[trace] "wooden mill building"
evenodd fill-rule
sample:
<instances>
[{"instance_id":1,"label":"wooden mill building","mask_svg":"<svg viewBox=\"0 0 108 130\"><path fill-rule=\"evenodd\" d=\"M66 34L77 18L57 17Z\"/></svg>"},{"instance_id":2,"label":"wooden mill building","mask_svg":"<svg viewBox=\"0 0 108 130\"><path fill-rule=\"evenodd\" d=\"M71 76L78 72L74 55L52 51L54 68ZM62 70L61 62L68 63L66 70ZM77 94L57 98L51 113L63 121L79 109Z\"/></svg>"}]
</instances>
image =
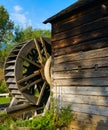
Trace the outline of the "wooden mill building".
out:
<instances>
[{"instance_id":1,"label":"wooden mill building","mask_svg":"<svg viewBox=\"0 0 108 130\"><path fill-rule=\"evenodd\" d=\"M57 14L43 22L46 23L51 23L52 27L52 88L54 96L57 100L59 107L63 106L68 104L71 105L71 109L75 114L79 127L82 123L91 130L108 130L108 0L79 0L79 1L68 7Z\"/></svg>"}]
</instances>

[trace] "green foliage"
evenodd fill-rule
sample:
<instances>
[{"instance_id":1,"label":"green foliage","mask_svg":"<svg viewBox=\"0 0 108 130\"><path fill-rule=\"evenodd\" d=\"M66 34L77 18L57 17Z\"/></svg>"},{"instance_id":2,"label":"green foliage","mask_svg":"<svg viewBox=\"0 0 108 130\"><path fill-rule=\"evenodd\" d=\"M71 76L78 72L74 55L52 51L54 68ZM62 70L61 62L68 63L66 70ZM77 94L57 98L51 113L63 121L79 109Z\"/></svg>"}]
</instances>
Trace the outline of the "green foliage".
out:
<instances>
[{"instance_id":1,"label":"green foliage","mask_svg":"<svg viewBox=\"0 0 108 130\"><path fill-rule=\"evenodd\" d=\"M4 115L4 123L3 121L1 122L0 123L0 130L16 130L16 128L15 123L16 119L8 115Z\"/></svg>"},{"instance_id":2,"label":"green foliage","mask_svg":"<svg viewBox=\"0 0 108 130\"><path fill-rule=\"evenodd\" d=\"M8 91L4 80L1 80L0 83L0 93L7 93Z\"/></svg>"},{"instance_id":3,"label":"green foliage","mask_svg":"<svg viewBox=\"0 0 108 130\"><path fill-rule=\"evenodd\" d=\"M14 34L14 39L16 43L20 43L24 41L24 37L23 39L24 35L23 30L20 26L15 26L14 30L15 36Z\"/></svg>"},{"instance_id":4,"label":"green foliage","mask_svg":"<svg viewBox=\"0 0 108 130\"><path fill-rule=\"evenodd\" d=\"M50 110L48 110L44 116L36 117L33 118L33 120L28 120L22 121L24 120L19 120L16 122L16 126L21 127L27 127L34 130L36 129L37 130L56 130L56 128L61 128L65 126L66 127L68 126L69 122L71 122L73 119L73 115L70 110L70 106L69 106L65 108L64 108L60 111L58 113L54 114L54 111Z\"/></svg>"},{"instance_id":5,"label":"green foliage","mask_svg":"<svg viewBox=\"0 0 108 130\"><path fill-rule=\"evenodd\" d=\"M7 111L1 111L0 114L0 130L9 130L10 118L9 116L8 118L8 116L6 112Z\"/></svg>"},{"instance_id":6,"label":"green foliage","mask_svg":"<svg viewBox=\"0 0 108 130\"><path fill-rule=\"evenodd\" d=\"M6 118L7 116L7 115L6 111L0 111L0 120L2 117Z\"/></svg>"},{"instance_id":7,"label":"green foliage","mask_svg":"<svg viewBox=\"0 0 108 130\"><path fill-rule=\"evenodd\" d=\"M9 19L9 15L7 11L4 7L5 6L0 6L0 67L3 67L4 62L7 55L9 51L8 44L11 43L13 36L13 31L12 33L14 26L13 22ZM6 49L3 49L4 45Z\"/></svg>"},{"instance_id":8,"label":"green foliage","mask_svg":"<svg viewBox=\"0 0 108 130\"><path fill-rule=\"evenodd\" d=\"M43 116L38 117L34 117L33 120L24 120L26 121L19 120L16 122L16 126L21 127L27 127L31 129L32 129L36 130L34 129L39 130L55 130L55 120L53 112L49 111L47 111L47 113Z\"/></svg>"},{"instance_id":9,"label":"green foliage","mask_svg":"<svg viewBox=\"0 0 108 130\"><path fill-rule=\"evenodd\" d=\"M27 120L17 119L14 124L14 128L21 127L31 127L31 120Z\"/></svg>"},{"instance_id":10,"label":"green foliage","mask_svg":"<svg viewBox=\"0 0 108 130\"><path fill-rule=\"evenodd\" d=\"M12 33L13 26L14 26L13 22L9 19L9 15L7 11L4 7L5 6L0 6L0 43L5 42L6 42L6 39L8 39Z\"/></svg>"},{"instance_id":11,"label":"green foliage","mask_svg":"<svg viewBox=\"0 0 108 130\"><path fill-rule=\"evenodd\" d=\"M59 127L68 126L69 123L73 120L75 120L73 118L73 114L70 109L71 106L66 106L68 107L62 108L58 113L57 111L56 120L56 125Z\"/></svg>"},{"instance_id":12,"label":"green foliage","mask_svg":"<svg viewBox=\"0 0 108 130\"><path fill-rule=\"evenodd\" d=\"M17 120L20 120L18 119L17 118L7 114L6 111L1 111L0 114L0 130L16 130L17 126L16 128L16 124L15 126Z\"/></svg>"},{"instance_id":13,"label":"green foliage","mask_svg":"<svg viewBox=\"0 0 108 130\"><path fill-rule=\"evenodd\" d=\"M54 111L50 110L48 110L44 116L39 116L35 117L31 120L25 119L27 120L17 119L13 117L8 117L10 116L6 115L6 113L1 114L0 118L3 117L5 118L5 120L2 124L2 126L0 123L0 130L10 130L11 127L13 129L11 130L16 130L16 129L21 127L22 128L28 128L30 130L56 130L58 128L67 127L68 123L72 121L73 120L73 116L70 110L70 106L67 107L62 109L62 110L55 114Z\"/></svg>"},{"instance_id":14,"label":"green foliage","mask_svg":"<svg viewBox=\"0 0 108 130\"><path fill-rule=\"evenodd\" d=\"M15 42L20 43L34 38L39 37L51 37L51 35L50 30L35 29L34 29L30 26L24 29L19 26L16 26L14 30L15 34Z\"/></svg>"},{"instance_id":15,"label":"green foliage","mask_svg":"<svg viewBox=\"0 0 108 130\"><path fill-rule=\"evenodd\" d=\"M8 47L7 49L4 49L0 50L0 68L4 69L3 68L4 64L6 58L9 53Z\"/></svg>"},{"instance_id":16,"label":"green foliage","mask_svg":"<svg viewBox=\"0 0 108 130\"><path fill-rule=\"evenodd\" d=\"M52 111L47 111L47 113L43 116L38 118L34 118L32 122L32 126L35 128L37 129L35 130L46 130L44 129L49 130L55 130L55 119L54 115Z\"/></svg>"},{"instance_id":17,"label":"green foliage","mask_svg":"<svg viewBox=\"0 0 108 130\"><path fill-rule=\"evenodd\" d=\"M12 119L8 118L4 121L6 122L1 125L0 126L0 130L10 130L10 126L11 120Z\"/></svg>"},{"instance_id":18,"label":"green foliage","mask_svg":"<svg viewBox=\"0 0 108 130\"><path fill-rule=\"evenodd\" d=\"M15 45L15 43L12 44L8 43L3 43L2 46L3 44L3 48L0 49L0 68L3 69L4 65L4 63L11 50Z\"/></svg>"}]
</instances>

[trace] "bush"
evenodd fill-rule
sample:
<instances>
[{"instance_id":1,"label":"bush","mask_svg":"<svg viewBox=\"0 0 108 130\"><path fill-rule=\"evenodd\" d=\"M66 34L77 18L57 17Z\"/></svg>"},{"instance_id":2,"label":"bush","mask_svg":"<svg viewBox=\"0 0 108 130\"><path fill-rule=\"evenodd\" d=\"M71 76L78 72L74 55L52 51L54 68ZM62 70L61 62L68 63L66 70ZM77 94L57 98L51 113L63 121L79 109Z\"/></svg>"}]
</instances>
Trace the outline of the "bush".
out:
<instances>
[{"instance_id":1,"label":"bush","mask_svg":"<svg viewBox=\"0 0 108 130\"><path fill-rule=\"evenodd\" d=\"M4 117L5 119L4 123L3 121L1 125L0 123L0 130L13 130L11 129L15 130L13 126L15 122L13 120L11 117L6 116Z\"/></svg>"},{"instance_id":2,"label":"bush","mask_svg":"<svg viewBox=\"0 0 108 130\"><path fill-rule=\"evenodd\" d=\"M44 129L49 130L55 130L55 120L54 113L51 111L47 111L45 115L41 117L36 117L34 120L33 118L32 125L35 129L36 127L36 130L46 130Z\"/></svg>"},{"instance_id":3,"label":"bush","mask_svg":"<svg viewBox=\"0 0 108 130\"><path fill-rule=\"evenodd\" d=\"M21 127L22 129L24 128L28 128L30 130L56 130L58 128L67 127L69 122L71 122L73 119L73 115L70 110L70 109L69 105L68 107L64 108L55 114L54 111L50 110L48 110L44 116L35 117L31 120L26 119L28 120L17 119L13 117L10 117L9 119L8 115L1 114L3 115L0 116L5 118L5 120L2 124L2 126L0 123L0 130L16 130L16 129Z\"/></svg>"},{"instance_id":4,"label":"bush","mask_svg":"<svg viewBox=\"0 0 108 130\"><path fill-rule=\"evenodd\" d=\"M56 123L57 127L61 127L60 128L65 126L66 127L67 127L69 123L73 120L75 120L73 118L73 114L70 109L71 106L68 106L64 108L60 108L62 109L57 113L56 118Z\"/></svg>"},{"instance_id":5,"label":"bush","mask_svg":"<svg viewBox=\"0 0 108 130\"><path fill-rule=\"evenodd\" d=\"M54 111L50 110L48 110L44 116L36 117L35 117L31 120L27 120L23 121L19 120L16 122L16 126L23 127L29 127L29 129L34 130L56 130L56 128L58 128L67 127L69 123L73 120L73 115L70 110L70 106L69 106L65 108L63 108L58 112L55 114L54 115Z\"/></svg>"},{"instance_id":6,"label":"bush","mask_svg":"<svg viewBox=\"0 0 108 130\"><path fill-rule=\"evenodd\" d=\"M28 120L22 121L24 120L19 120L16 122L16 126L21 127L27 127L34 130L55 130L55 120L54 115L52 111L47 111L45 115L43 116L38 117L34 117L33 120Z\"/></svg>"},{"instance_id":7,"label":"bush","mask_svg":"<svg viewBox=\"0 0 108 130\"><path fill-rule=\"evenodd\" d=\"M1 80L0 83L0 93L7 93L8 91L8 89L7 88L4 80Z\"/></svg>"}]
</instances>

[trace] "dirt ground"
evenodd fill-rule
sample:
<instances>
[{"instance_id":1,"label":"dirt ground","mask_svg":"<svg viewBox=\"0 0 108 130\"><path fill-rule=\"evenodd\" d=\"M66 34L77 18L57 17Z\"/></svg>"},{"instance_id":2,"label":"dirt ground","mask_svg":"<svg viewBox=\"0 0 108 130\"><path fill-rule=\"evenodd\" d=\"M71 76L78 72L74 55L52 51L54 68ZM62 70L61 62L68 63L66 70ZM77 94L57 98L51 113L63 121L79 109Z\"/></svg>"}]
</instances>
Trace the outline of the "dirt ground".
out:
<instances>
[{"instance_id":1,"label":"dirt ground","mask_svg":"<svg viewBox=\"0 0 108 130\"><path fill-rule=\"evenodd\" d=\"M3 73L3 69L0 68L0 80L2 80L4 78Z\"/></svg>"}]
</instances>

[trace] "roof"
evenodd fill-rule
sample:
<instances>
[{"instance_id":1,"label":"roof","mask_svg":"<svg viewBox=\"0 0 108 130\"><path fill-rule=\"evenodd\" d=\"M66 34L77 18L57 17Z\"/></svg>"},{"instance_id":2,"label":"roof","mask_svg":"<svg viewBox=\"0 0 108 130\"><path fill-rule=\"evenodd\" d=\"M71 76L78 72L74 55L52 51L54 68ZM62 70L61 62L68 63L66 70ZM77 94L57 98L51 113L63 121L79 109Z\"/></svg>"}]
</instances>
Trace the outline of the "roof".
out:
<instances>
[{"instance_id":1,"label":"roof","mask_svg":"<svg viewBox=\"0 0 108 130\"><path fill-rule=\"evenodd\" d=\"M73 13L73 14L77 11L81 11L79 10L84 8L83 7L90 5L94 5L98 3L104 1L108 1L106 0L79 0L79 1L73 4L65 9L61 11L55 15L49 18L42 23L46 23L44 24L49 23L51 23L57 20L58 19L66 17L68 14Z\"/></svg>"}]
</instances>

